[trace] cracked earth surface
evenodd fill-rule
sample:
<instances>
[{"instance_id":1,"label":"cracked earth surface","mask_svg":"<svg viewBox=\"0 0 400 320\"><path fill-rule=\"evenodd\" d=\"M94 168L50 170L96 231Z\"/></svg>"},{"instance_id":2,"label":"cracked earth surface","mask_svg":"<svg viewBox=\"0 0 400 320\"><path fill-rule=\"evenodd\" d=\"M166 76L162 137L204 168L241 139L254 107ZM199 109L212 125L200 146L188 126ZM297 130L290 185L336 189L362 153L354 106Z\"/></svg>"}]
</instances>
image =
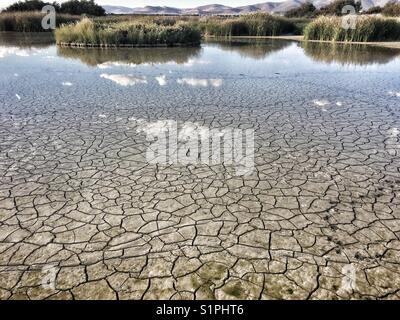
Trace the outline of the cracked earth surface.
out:
<instances>
[{"instance_id":1,"label":"cracked earth surface","mask_svg":"<svg viewBox=\"0 0 400 320\"><path fill-rule=\"evenodd\" d=\"M89 67L76 60L67 60L58 56L53 46L35 55L0 59L0 152L0 299L361 299L400 299L400 206L399 115L400 65L398 58L377 69L324 64L310 60L297 45L292 44L261 59L255 54L231 51L208 43L187 63L126 66ZM149 143L137 127L144 121L151 123L171 119L183 124L190 122L208 128L224 129L228 128L255 129L255 169L249 176L236 176L230 167L223 164L156 165L147 163L145 155ZM142 82L121 82L101 77L105 74L135 74ZM187 77L202 79L221 79L215 87L210 80L197 86L176 80ZM348 269L355 273L355 282L346 287ZM55 279L54 288L43 282L53 272ZM166 83L154 81L163 73Z\"/></svg>"}]
</instances>

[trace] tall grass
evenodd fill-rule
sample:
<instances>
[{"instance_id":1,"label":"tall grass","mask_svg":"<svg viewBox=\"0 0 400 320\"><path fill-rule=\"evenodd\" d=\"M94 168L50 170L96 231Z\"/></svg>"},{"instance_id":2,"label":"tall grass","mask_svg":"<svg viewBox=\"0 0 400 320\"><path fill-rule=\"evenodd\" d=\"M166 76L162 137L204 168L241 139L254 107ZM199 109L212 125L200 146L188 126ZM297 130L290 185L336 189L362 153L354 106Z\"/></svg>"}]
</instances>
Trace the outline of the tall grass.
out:
<instances>
[{"instance_id":1,"label":"tall grass","mask_svg":"<svg viewBox=\"0 0 400 320\"><path fill-rule=\"evenodd\" d=\"M54 44L54 34L51 32L42 33L44 32L0 32L0 40L1 46L12 47L25 48L29 48L33 47L38 48L45 48L50 46Z\"/></svg>"},{"instance_id":2,"label":"tall grass","mask_svg":"<svg viewBox=\"0 0 400 320\"><path fill-rule=\"evenodd\" d=\"M336 17L321 16L306 26L304 34L306 40L334 41L357 42L386 41L395 41L400 40L400 22L396 19L376 17L357 16L356 21L355 28L346 29L342 27L342 18Z\"/></svg>"},{"instance_id":3,"label":"tall grass","mask_svg":"<svg viewBox=\"0 0 400 320\"><path fill-rule=\"evenodd\" d=\"M35 32L52 31L43 29L41 24L43 17L47 14L38 12L31 11L33 12L8 12L0 13L0 31L28 32ZM56 19L56 25L58 26L62 24L73 22L80 20L80 17L71 15L63 14L57 14Z\"/></svg>"},{"instance_id":4,"label":"tall grass","mask_svg":"<svg viewBox=\"0 0 400 320\"><path fill-rule=\"evenodd\" d=\"M94 21L85 17L82 21L74 24L65 25L56 30L56 39L57 43L76 43L90 45L106 46L111 45L115 46L128 45L165 45L188 44L199 44L201 37L200 32L185 22L180 22L169 25L164 25L153 23L143 23L135 21L107 22L99 20Z\"/></svg>"},{"instance_id":5,"label":"tall grass","mask_svg":"<svg viewBox=\"0 0 400 320\"><path fill-rule=\"evenodd\" d=\"M177 16L167 15L152 15L124 14L119 15L109 15L102 17L93 17L94 22L103 22L107 23L120 22L125 22L132 21L145 24L154 23L160 25L174 25L180 22L195 22L201 19L197 16L183 16L175 15Z\"/></svg>"},{"instance_id":6,"label":"tall grass","mask_svg":"<svg viewBox=\"0 0 400 320\"><path fill-rule=\"evenodd\" d=\"M273 36L296 33L296 26L294 22L286 18L278 16L274 16L266 13L253 13L251 14L247 14L239 17L233 18L209 17L200 19L197 23L204 34L207 35L227 37L234 36Z\"/></svg>"}]
</instances>

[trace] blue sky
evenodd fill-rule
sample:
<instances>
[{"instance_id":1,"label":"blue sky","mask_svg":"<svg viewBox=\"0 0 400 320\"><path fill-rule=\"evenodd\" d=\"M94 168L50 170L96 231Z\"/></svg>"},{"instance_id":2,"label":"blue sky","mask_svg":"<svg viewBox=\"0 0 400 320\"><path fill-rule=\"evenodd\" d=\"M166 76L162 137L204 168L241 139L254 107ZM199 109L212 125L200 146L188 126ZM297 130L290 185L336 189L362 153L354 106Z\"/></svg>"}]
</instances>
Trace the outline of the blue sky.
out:
<instances>
[{"instance_id":1,"label":"blue sky","mask_svg":"<svg viewBox=\"0 0 400 320\"><path fill-rule=\"evenodd\" d=\"M104 4L125 6L130 7L140 7L148 5L161 6L167 6L185 8L189 8L207 4L211 4L215 3L222 4L235 7L236 6L246 5L251 4L260 3L269 1L272 2L278 2L282 0L94 0L99 4L104 5ZM8 5L17 1L18 0L0 0L0 7L4 7ZM62 0L58 0L58 2L63 2ZM51 2L55 0L47 0Z\"/></svg>"}]
</instances>

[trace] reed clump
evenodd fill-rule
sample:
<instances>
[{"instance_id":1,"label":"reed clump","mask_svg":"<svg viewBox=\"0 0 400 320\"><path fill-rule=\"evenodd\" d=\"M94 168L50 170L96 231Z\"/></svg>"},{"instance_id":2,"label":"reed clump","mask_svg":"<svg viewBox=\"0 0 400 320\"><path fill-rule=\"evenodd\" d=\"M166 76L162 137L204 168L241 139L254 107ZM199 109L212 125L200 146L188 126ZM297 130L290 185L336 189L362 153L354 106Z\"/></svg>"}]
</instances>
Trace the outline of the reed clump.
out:
<instances>
[{"instance_id":1,"label":"reed clump","mask_svg":"<svg viewBox=\"0 0 400 320\"><path fill-rule=\"evenodd\" d=\"M297 28L294 22L286 18L265 13L253 13L234 18L207 17L209 18L200 19L198 22L199 27L205 35L209 35L222 37L241 36L276 36L286 34L291 34L296 33Z\"/></svg>"},{"instance_id":2,"label":"reed clump","mask_svg":"<svg viewBox=\"0 0 400 320\"><path fill-rule=\"evenodd\" d=\"M66 58L78 59L89 66L94 66L111 64L115 63L120 64L132 65L170 63L183 64L188 62L192 59L199 57L201 51L200 47L191 46L189 47L151 48L118 48L114 49L92 48L74 48L63 46L59 46L57 49L57 54Z\"/></svg>"},{"instance_id":3,"label":"reed clump","mask_svg":"<svg viewBox=\"0 0 400 320\"><path fill-rule=\"evenodd\" d=\"M357 16L355 22L355 28L343 28L342 17L322 16L313 21L305 27L304 36L306 40L334 41L355 42L393 41L397 41L400 40L400 21L392 18L375 17L367 16Z\"/></svg>"},{"instance_id":4,"label":"reed clump","mask_svg":"<svg viewBox=\"0 0 400 320\"><path fill-rule=\"evenodd\" d=\"M25 32L34 32L53 31L48 29L43 29L42 24L42 19L47 14L37 11L32 11L30 12L4 12L0 13L0 31ZM82 17L66 14L57 14L56 19L56 27L62 24L69 23L79 21Z\"/></svg>"},{"instance_id":5,"label":"reed clump","mask_svg":"<svg viewBox=\"0 0 400 320\"><path fill-rule=\"evenodd\" d=\"M201 39L201 34L197 29L184 22L178 22L167 25L163 25L151 22L144 23L132 20L117 22L107 22L94 20L87 18L83 18L79 23L64 25L57 29L55 33L57 44L78 44L100 46L115 46L134 45L139 46L144 45L164 45L168 46L179 45L188 45L199 44Z\"/></svg>"}]
</instances>

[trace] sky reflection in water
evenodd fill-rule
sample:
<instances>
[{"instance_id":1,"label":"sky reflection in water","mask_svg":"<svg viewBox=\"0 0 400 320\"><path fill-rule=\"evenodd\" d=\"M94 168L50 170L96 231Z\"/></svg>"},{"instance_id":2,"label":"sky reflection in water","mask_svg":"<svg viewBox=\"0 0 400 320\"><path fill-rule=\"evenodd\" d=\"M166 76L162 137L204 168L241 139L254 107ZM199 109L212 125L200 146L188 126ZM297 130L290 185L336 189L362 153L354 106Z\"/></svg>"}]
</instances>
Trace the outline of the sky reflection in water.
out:
<instances>
[{"instance_id":1,"label":"sky reflection in water","mask_svg":"<svg viewBox=\"0 0 400 320\"><path fill-rule=\"evenodd\" d=\"M317 86L335 85L338 81L347 82L361 90L367 90L368 86L375 87L371 82L384 78L390 85L380 94L394 99L400 96L400 85L394 80L400 71L400 51L367 46L302 43L280 40L245 40L247 39L205 41L201 47L173 48L89 49L56 47L51 36L47 35L24 36L4 33L0 36L0 65L3 75L17 81L31 77L38 83L6 85L3 90L11 90L13 96L20 100L29 95L27 88L45 84L49 88L57 86L66 90L96 84L99 90L103 88L131 90L138 85L142 90L154 90L155 86L162 88L178 86L185 90L223 90L225 95L230 94L232 90L241 90L246 94L245 87L234 86L235 81L251 80L267 90L272 88L284 96L287 89L282 86L290 86L297 81L310 82L317 93ZM313 105L324 110L331 105L342 106L342 99L331 99L324 96L311 99ZM361 83L356 84L352 79Z\"/></svg>"}]
</instances>

